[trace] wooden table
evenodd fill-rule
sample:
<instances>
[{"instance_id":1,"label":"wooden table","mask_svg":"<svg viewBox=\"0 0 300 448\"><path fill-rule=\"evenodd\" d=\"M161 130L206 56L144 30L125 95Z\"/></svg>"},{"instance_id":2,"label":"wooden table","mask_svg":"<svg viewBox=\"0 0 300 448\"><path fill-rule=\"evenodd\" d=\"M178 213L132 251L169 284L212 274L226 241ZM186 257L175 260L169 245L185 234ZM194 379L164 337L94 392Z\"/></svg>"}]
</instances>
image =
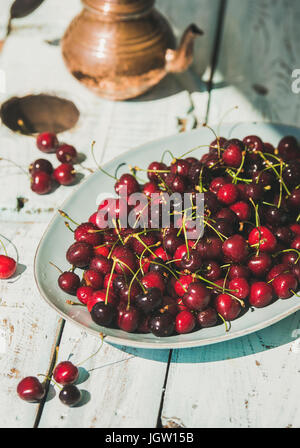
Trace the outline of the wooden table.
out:
<instances>
[{"instance_id":1,"label":"wooden table","mask_svg":"<svg viewBox=\"0 0 300 448\"><path fill-rule=\"evenodd\" d=\"M44 406L26 404L16 397L16 385L23 376L47 372L54 359L53 348L59 343L59 360L70 358L77 363L96 350L99 341L70 323L65 323L41 300L33 279L33 260L36 247L48 223L60 204L74 190L63 186L47 197L39 197L30 191L28 178L8 162L0 162L0 231L18 248L21 274L15 281L0 281L0 393L1 427L150 427L300 427L299 393L300 375L299 312L267 329L239 339L206 347L181 350L141 350L105 344L100 353L85 364L86 381L80 386L85 390L85 405L72 409L63 406L51 390ZM0 67L6 74L6 88L2 84L1 100L31 92L52 92L73 100L82 114L75 128L61 135L61 139L72 143L87 156L84 166L96 168L90 156L90 144L95 138L97 158L101 163L130 148L144 142L178 132L178 117L188 119L188 127L206 120L211 124L217 124L225 112L236 106L240 108L227 115L226 122L254 120L299 124L300 96L292 92L292 71L300 67L299 40L300 1L296 0L253 0L159 0L158 7L168 15L178 33L190 22L195 21L206 33L197 44L196 60L192 70L184 75L169 77L150 93L136 100L120 103L109 102L95 97L73 80L64 67L57 42L70 20L80 9L80 0L47 0L38 10L27 18L13 21L13 30L0 56ZM25 168L39 155L32 138L16 135L1 124L0 131L0 156L12 158ZM1 34L4 34L8 8L12 1L8 0L0 5ZM25 198L24 207L17 212L17 197Z\"/></svg>"}]
</instances>

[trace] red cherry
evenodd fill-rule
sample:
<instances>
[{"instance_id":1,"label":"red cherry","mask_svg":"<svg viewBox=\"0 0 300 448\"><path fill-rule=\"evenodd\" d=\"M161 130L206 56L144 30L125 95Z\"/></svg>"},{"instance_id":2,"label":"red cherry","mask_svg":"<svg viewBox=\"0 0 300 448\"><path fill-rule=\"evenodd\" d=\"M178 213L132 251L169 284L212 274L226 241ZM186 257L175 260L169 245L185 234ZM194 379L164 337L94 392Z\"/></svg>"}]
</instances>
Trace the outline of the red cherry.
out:
<instances>
[{"instance_id":1,"label":"red cherry","mask_svg":"<svg viewBox=\"0 0 300 448\"><path fill-rule=\"evenodd\" d=\"M222 248L224 254L229 260L234 262L237 263L243 262L247 257L248 253L248 246L246 240L240 235L236 234L229 238L223 243Z\"/></svg>"},{"instance_id":2,"label":"red cherry","mask_svg":"<svg viewBox=\"0 0 300 448\"><path fill-rule=\"evenodd\" d=\"M185 192L186 188L186 183L185 178L177 174L176 174L171 173L166 176L165 181L166 185L170 188L172 192L182 193L183 194Z\"/></svg>"},{"instance_id":3,"label":"red cherry","mask_svg":"<svg viewBox=\"0 0 300 448\"><path fill-rule=\"evenodd\" d=\"M193 315L190 311L181 311L176 317L175 324L175 328L176 332L180 334L184 334L192 332L195 327L196 323L195 319Z\"/></svg>"},{"instance_id":4,"label":"red cherry","mask_svg":"<svg viewBox=\"0 0 300 448\"><path fill-rule=\"evenodd\" d=\"M222 276L222 272L220 267L218 263L215 261L206 261L202 263L203 275L206 279L212 282L216 281L217 280Z\"/></svg>"},{"instance_id":5,"label":"red cherry","mask_svg":"<svg viewBox=\"0 0 300 448\"><path fill-rule=\"evenodd\" d=\"M270 269L272 264L272 260L270 256L266 253L262 253L251 257L248 262L248 267L254 276L259 277L265 276L266 272Z\"/></svg>"},{"instance_id":6,"label":"red cherry","mask_svg":"<svg viewBox=\"0 0 300 448\"><path fill-rule=\"evenodd\" d=\"M159 193L160 191L160 190L155 182L149 182L145 184L144 183L142 190L143 193L148 197L155 193Z\"/></svg>"},{"instance_id":7,"label":"red cherry","mask_svg":"<svg viewBox=\"0 0 300 448\"><path fill-rule=\"evenodd\" d=\"M100 273L104 275L110 273L112 268L112 260L107 258L101 254L97 254L97 256L93 257L91 261L90 262L90 269L95 270Z\"/></svg>"},{"instance_id":8,"label":"red cherry","mask_svg":"<svg viewBox=\"0 0 300 448\"><path fill-rule=\"evenodd\" d=\"M196 282L190 284L186 292L183 297L183 301L186 306L192 310L201 311L207 308L211 297L209 290L203 285L200 283Z\"/></svg>"},{"instance_id":9,"label":"red cherry","mask_svg":"<svg viewBox=\"0 0 300 448\"><path fill-rule=\"evenodd\" d=\"M281 157L286 161L293 160L297 159L299 157L300 153L298 142L296 138L292 136L285 136L279 143L278 148L278 152Z\"/></svg>"},{"instance_id":10,"label":"red cherry","mask_svg":"<svg viewBox=\"0 0 300 448\"><path fill-rule=\"evenodd\" d=\"M50 175L53 173L53 167L51 163L48 160L44 159L38 159L32 163L29 167L29 171L31 175L32 175L37 172L41 172L39 171L45 172Z\"/></svg>"},{"instance_id":11,"label":"red cherry","mask_svg":"<svg viewBox=\"0 0 300 448\"><path fill-rule=\"evenodd\" d=\"M74 237L76 241L81 242L85 242L91 244L92 246L96 246L101 244L102 240L102 235L99 231L98 227L91 223L83 223L77 227L74 233Z\"/></svg>"},{"instance_id":12,"label":"red cherry","mask_svg":"<svg viewBox=\"0 0 300 448\"><path fill-rule=\"evenodd\" d=\"M157 248L154 252L154 253L158 259L159 258L160 258L165 262L169 260L169 257L167 253L163 247L161 247Z\"/></svg>"},{"instance_id":13,"label":"red cherry","mask_svg":"<svg viewBox=\"0 0 300 448\"><path fill-rule=\"evenodd\" d=\"M161 183L161 179L164 178L166 173L159 172L162 171L166 171L169 169L168 168L164 163L158 162L152 162L148 167L147 175L148 175L149 180L157 183Z\"/></svg>"},{"instance_id":14,"label":"red cherry","mask_svg":"<svg viewBox=\"0 0 300 448\"><path fill-rule=\"evenodd\" d=\"M247 221L250 219L251 215L251 210L249 204L245 202L241 201L235 203L230 206L230 209L236 214L240 221Z\"/></svg>"},{"instance_id":15,"label":"red cherry","mask_svg":"<svg viewBox=\"0 0 300 448\"><path fill-rule=\"evenodd\" d=\"M181 275L178 280L175 281L174 285L174 289L176 293L179 297L181 297L186 293L188 288L191 283L195 281L194 277L191 275Z\"/></svg>"},{"instance_id":16,"label":"red cherry","mask_svg":"<svg viewBox=\"0 0 300 448\"><path fill-rule=\"evenodd\" d=\"M15 273L17 268L17 264L15 260L12 258L6 255L0 255L0 279L7 279L12 277Z\"/></svg>"},{"instance_id":17,"label":"red cherry","mask_svg":"<svg viewBox=\"0 0 300 448\"><path fill-rule=\"evenodd\" d=\"M267 283L263 282L256 282L251 285L250 290L249 303L253 306L257 308L261 308L266 306L269 305L273 298L273 289L271 285Z\"/></svg>"},{"instance_id":18,"label":"red cherry","mask_svg":"<svg viewBox=\"0 0 300 448\"><path fill-rule=\"evenodd\" d=\"M113 252L112 257L117 260L119 260L116 264L115 271L119 274L127 274L132 275L132 272L135 272L136 266L136 258L133 252L129 249L125 247L116 247Z\"/></svg>"},{"instance_id":19,"label":"red cherry","mask_svg":"<svg viewBox=\"0 0 300 448\"><path fill-rule=\"evenodd\" d=\"M113 284L114 279L118 277L118 275L114 273L112 274L110 273L105 275L103 283L103 289L105 289L105 290L109 287L110 292L114 293L114 289ZM96 289L100 289L102 288L98 288Z\"/></svg>"},{"instance_id":20,"label":"red cherry","mask_svg":"<svg viewBox=\"0 0 300 448\"><path fill-rule=\"evenodd\" d=\"M215 153L219 148L223 150L228 140L223 137L218 137L210 144L209 151L211 153Z\"/></svg>"},{"instance_id":21,"label":"red cherry","mask_svg":"<svg viewBox=\"0 0 300 448\"><path fill-rule=\"evenodd\" d=\"M215 326L217 323L218 316L214 308L209 308L205 310L198 313L196 318L197 320L198 325L202 328L207 328Z\"/></svg>"},{"instance_id":22,"label":"red cherry","mask_svg":"<svg viewBox=\"0 0 300 448\"><path fill-rule=\"evenodd\" d=\"M189 173L190 165L190 164L187 160L179 159L174 162L174 164L172 161L171 168L171 173L174 174L178 174L184 177L187 177Z\"/></svg>"},{"instance_id":23,"label":"red cherry","mask_svg":"<svg viewBox=\"0 0 300 448\"><path fill-rule=\"evenodd\" d=\"M132 306L127 310L127 309L126 305L121 305L119 309L117 321L117 323L120 329L127 332L132 332L136 331L137 328L139 323L140 314L139 312L136 308Z\"/></svg>"},{"instance_id":24,"label":"red cherry","mask_svg":"<svg viewBox=\"0 0 300 448\"><path fill-rule=\"evenodd\" d=\"M73 165L66 163L59 165L54 171L53 174L53 178L61 185L68 186L74 183L74 182L76 178L76 173L74 169Z\"/></svg>"},{"instance_id":25,"label":"red cherry","mask_svg":"<svg viewBox=\"0 0 300 448\"><path fill-rule=\"evenodd\" d=\"M272 283L273 288L275 293L278 297L280 299L287 299L293 296L298 286L298 280L295 275L294 275L290 273L282 273L275 277L275 278Z\"/></svg>"},{"instance_id":26,"label":"red cherry","mask_svg":"<svg viewBox=\"0 0 300 448\"><path fill-rule=\"evenodd\" d=\"M254 135L252 135L245 137L243 140L243 142L247 148L253 151L262 151L264 150L264 146L263 142L258 136Z\"/></svg>"},{"instance_id":27,"label":"red cherry","mask_svg":"<svg viewBox=\"0 0 300 448\"><path fill-rule=\"evenodd\" d=\"M87 266L89 266L88 265L92 259L93 255L93 248L90 244L83 242L77 242L73 244L69 247L69 248L66 255L67 260L70 264L79 268L83 268Z\"/></svg>"},{"instance_id":28,"label":"red cherry","mask_svg":"<svg viewBox=\"0 0 300 448\"><path fill-rule=\"evenodd\" d=\"M231 321L235 319L239 316L241 309L240 303L236 300L227 294L220 294L216 297L215 302L215 307L217 311L225 320L230 321Z\"/></svg>"},{"instance_id":29,"label":"red cherry","mask_svg":"<svg viewBox=\"0 0 300 448\"><path fill-rule=\"evenodd\" d=\"M80 285L80 279L78 275L73 272L66 271L61 274L58 279L58 284L61 289L65 292L72 295L76 294L76 292Z\"/></svg>"},{"instance_id":30,"label":"red cherry","mask_svg":"<svg viewBox=\"0 0 300 448\"><path fill-rule=\"evenodd\" d=\"M19 383L17 387L17 392L20 398L25 401L30 402L36 402L42 400L42 399L45 395L45 391L44 387L36 377L29 376L22 379Z\"/></svg>"},{"instance_id":31,"label":"red cherry","mask_svg":"<svg viewBox=\"0 0 300 448\"><path fill-rule=\"evenodd\" d=\"M133 239L133 243L132 245L134 252L140 255L145 251L146 246L148 247L154 245L157 241L157 239L153 232L145 235L141 235L140 234L139 239L144 242L142 244L138 239L134 238ZM146 253L150 254L149 253L147 250Z\"/></svg>"},{"instance_id":32,"label":"red cherry","mask_svg":"<svg viewBox=\"0 0 300 448\"><path fill-rule=\"evenodd\" d=\"M140 191L140 187L135 177L130 174L123 174L120 179L116 182L115 186L115 190L116 192L120 197L127 198L132 194Z\"/></svg>"},{"instance_id":33,"label":"red cherry","mask_svg":"<svg viewBox=\"0 0 300 448\"><path fill-rule=\"evenodd\" d=\"M254 246L258 247L259 244L259 250L262 252L274 252L275 249L277 244L277 240L273 234L267 227L262 226L258 228L254 228L250 233L248 238L249 244L250 246Z\"/></svg>"},{"instance_id":34,"label":"red cherry","mask_svg":"<svg viewBox=\"0 0 300 448\"><path fill-rule=\"evenodd\" d=\"M50 192L52 188L52 180L51 176L47 173L42 171L37 171L33 173L31 180L31 190L36 193L41 195L46 194Z\"/></svg>"},{"instance_id":35,"label":"red cherry","mask_svg":"<svg viewBox=\"0 0 300 448\"><path fill-rule=\"evenodd\" d=\"M76 150L73 146L66 144L61 144L56 150L56 156L59 161L64 164L65 163L74 164L76 161L78 155Z\"/></svg>"},{"instance_id":36,"label":"red cherry","mask_svg":"<svg viewBox=\"0 0 300 448\"><path fill-rule=\"evenodd\" d=\"M63 361L58 364L55 368L53 372L53 377L56 382L62 385L73 384L78 379L79 373L78 369L74 364L69 361Z\"/></svg>"},{"instance_id":37,"label":"red cherry","mask_svg":"<svg viewBox=\"0 0 300 448\"><path fill-rule=\"evenodd\" d=\"M99 291L94 291L92 295L88 300L87 305L88 310L90 313L97 302L105 303L107 291L105 290L101 290ZM113 294L112 294L110 290L107 297L107 304L108 304L114 307L118 305L119 303L119 299Z\"/></svg>"},{"instance_id":38,"label":"red cherry","mask_svg":"<svg viewBox=\"0 0 300 448\"><path fill-rule=\"evenodd\" d=\"M290 228L296 235L300 235L300 224L296 224L296 223L292 225L291 224Z\"/></svg>"},{"instance_id":39,"label":"red cherry","mask_svg":"<svg viewBox=\"0 0 300 448\"><path fill-rule=\"evenodd\" d=\"M163 294L165 290L165 284L163 278L161 274L157 272L149 272L141 280L143 285L146 289L153 288L158 288L161 292Z\"/></svg>"},{"instance_id":40,"label":"red cherry","mask_svg":"<svg viewBox=\"0 0 300 448\"><path fill-rule=\"evenodd\" d=\"M297 235L294 239L291 244L291 248L295 249L299 251L300 249L300 235Z\"/></svg>"},{"instance_id":41,"label":"red cherry","mask_svg":"<svg viewBox=\"0 0 300 448\"><path fill-rule=\"evenodd\" d=\"M209 190L213 193L217 195L218 192L220 188L226 184L230 183L229 179L222 177L215 177L211 182L209 186Z\"/></svg>"},{"instance_id":42,"label":"red cherry","mask_svg":"<svg viewBox=\"0 0 300 448\"><path fill-rule=\"evenodd\" d=\"M225 165L236 168L239 168L242 162L243 157L242 155L242 151L240 145L233 144L228 142L225 149L222 154L222 158L225 164Z\"/></svg>"},{"instance_id":43,"label":"red cherry","mask_svg":"<svg viewBox=\"0 0 300 448\"><path fill-rule=\"evenodd\" d=\"M226 184L222 186L221 186L219 190L218 191L217 197L219 201L227 205L230 205L236 202L238 198L239 194L238 188L233 184Z\"/></svg>"},{"instance_id":44,"label":"red cherry","mask_svg":"<svg viewBox=\"0 0 300 448\"><path fill-rule=\"evenodd\" d=\"M232 294L238 298L243 300L247 298L249 294L250 290L250 288L249 284L245 278L233 278L229 283L229 290L230 288Z\"/></svg>"},{"instance_id":45,"label":"red cherry","mask_svg":"<svg viewBox=\"0 0 300 448\"><path fill-rule=\"evenodd\" d=\"M85 271L83 277L84 281L86 285L92 287L92 288L97 290L102 289L103 285L103 275L98 271L92 269L88 269L90 270Z\"/></svg>"},{"instance_id":46,"label":"red cherry","mask_svg":"<svg viewBox=\"0 0 300 448\"><path fill-rule=\"evenodd\" d=\"M248 279L250 276L250 272L248 268L246 266L242 265L231 265L228 276L229 280L233 280L231 279L236 278L242 277Z\"/></svg>"},{"instance_id":47,"label":"red cherry","mask_svg":"<svg viewBox=\"0 0 300 448\"><path fill-rule=\"evenodd\" d=\"M88 286L82 286L77 289L77 293L76 294L79 301L84 304L87 305L88 302L92 297L95 290L92 287Z\"/></svg>"},{"instance_id":48,"label":"red cherry","mask_svg":"<svg viewBox=\"0 0 300 448\"><path fill-rule=\"evenodd\" d=\"M288 268L285 264L279 264L277 265L276 265L271 269L267 275L267 281L269 282L271 281L280 274L284 272L289 270L289 266Z\"/></svg>"},{"instance_id":49,"label":"red cherry","mask_svg":"<svg viewBox=\"0 0 300 448\"><path fill-rule=\"evenodd\" d=\"M43 152L48 153L55 152L56 149L58 145L58 140L56 134L49 132L45 132L40 134L37 136L36 142L38 149L42 151Z\"/></svg>"}]
</instances>

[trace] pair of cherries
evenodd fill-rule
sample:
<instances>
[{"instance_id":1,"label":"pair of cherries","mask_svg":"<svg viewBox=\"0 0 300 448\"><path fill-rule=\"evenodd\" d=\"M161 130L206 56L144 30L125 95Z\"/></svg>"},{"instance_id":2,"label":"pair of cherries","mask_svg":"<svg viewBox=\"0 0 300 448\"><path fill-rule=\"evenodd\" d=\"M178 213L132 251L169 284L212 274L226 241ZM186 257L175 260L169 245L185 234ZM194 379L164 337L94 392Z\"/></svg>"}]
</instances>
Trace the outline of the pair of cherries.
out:
<instances>
[{"instance_id":1,"label":"pair of cherries","mask_svg":"<svg viewBox=\"0 0 300 448\"><path fill-rule=\"evenodd\" d=\"M61 164L56 168L54 169L52 164L46 159L38 159L30 165L29 170L31 177L31 189L36 193L41 195L50 193L53 188L55 182L60 185L68 186L74 184L76 177L76 172L73 165L78 159L78 155L76 150L73 146L66 144L59 144L56 134L49 132L45 132L37 135L36 143L39 150L45 153L51 153L55 152L58 160Z\"/></svg>"},{"instance_id":2,"label":"pair of cherries","mask_svg":"<svg viewBox=\"0 0 300 448\"><path fill-rule=\"evenodd\" d=\"M79 374L78 368L74 364L69 361L63 361L56 366L53 372L53 378L55 382L62 386L59 394L59 398L62 403L70 407L78 405L82 398L82 394L78 387L74 384L78 378ZM17 393L22 400L29 402L40 402L45 396L46 392L44 383L41 383L37 377L30 376L22 379L17 386Z\"/></svg>"}]
</instances>

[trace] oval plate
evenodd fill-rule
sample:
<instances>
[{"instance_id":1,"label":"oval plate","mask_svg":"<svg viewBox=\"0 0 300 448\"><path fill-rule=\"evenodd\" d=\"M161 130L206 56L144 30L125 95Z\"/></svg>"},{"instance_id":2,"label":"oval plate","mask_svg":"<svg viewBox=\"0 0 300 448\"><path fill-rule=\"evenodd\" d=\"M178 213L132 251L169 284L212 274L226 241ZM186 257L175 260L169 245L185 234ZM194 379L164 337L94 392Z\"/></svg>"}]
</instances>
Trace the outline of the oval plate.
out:
<instances>
[{"instance_id":1,"label":"oval plate","mask_svg":"<svg viewBox=\"0 0 300 448\"><path fill-rule=\"evenodd\" d=\"M49 269L49 260L64 269L70 269L65 257L67 248L73 243L72 234L66 228L63 220L58 214L50 223L40 243L36 253L34 270L37 285L41 294L48 304L67 320L73 322L92 334L99 335L100 330L107 335L106 341L117 344L143 348L159 349L182 348L212 344L246 335L271 325L275 323L300 309L300 299L295 296L287 300L279 300L265 308L261 309L250 310L238 319L232 322L230 331L226 333L223 325L201 330L185 335L179 335L166 338L157 338L150 334L130 334L116 329L102 328L93 323L86 308L67 305L66 300L70 298L60 290L57 284L57 273L55 269ZM117 166L124 162L146 168L152 160L160 160L163 152L168 148L175 156L179 156L191 149L201 145L209 145L213 138L211 131L205 127L193 131L153 141L121 155L105 165L105 169L110 173L114 173ZM103 173L97 172L87 178L61 207L66 212L78 222L86 222L88 218L97 208L100 196L109 197L114 190L114 181ZM256 134L276 146L283 135L293 135L300 140L300 129L282 125L272 124L243 123L221 126L219 135L229 138L243 138L247 135ZM200 149L194 152L199 157L208 149Z\"/></svg>"}]
</instances>

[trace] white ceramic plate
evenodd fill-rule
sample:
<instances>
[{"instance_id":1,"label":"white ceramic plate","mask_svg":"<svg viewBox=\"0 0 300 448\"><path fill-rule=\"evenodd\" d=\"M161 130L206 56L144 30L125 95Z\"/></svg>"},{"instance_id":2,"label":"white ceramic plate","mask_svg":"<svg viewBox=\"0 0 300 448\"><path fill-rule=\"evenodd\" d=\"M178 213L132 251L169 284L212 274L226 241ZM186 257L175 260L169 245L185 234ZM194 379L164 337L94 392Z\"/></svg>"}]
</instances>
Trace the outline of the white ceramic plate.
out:
<instances>
[{"instance_id":1,"label":"white ceramic plate","mask_svg":"<svg viewBox=\"0 0 300 448\"><path fill-rule=\"evenodd\" d=\"M182 348L212 344L246 335L266 327L275 323L300 309L300 299L296 296L287 300L279 300L267 307L262 309L250 310L232 323L230 332L226 333L224 327L220 325L209 329L204 329L185 335L179 335L166 338L157 338L150 334L130 334L116 329L102 328L93 323L86 308L67 305L66 301L69 297L60 290L57 284L57 271L49 266L49 260L63 269L70 269L65 257L67 248L72 244L73 240L72 234L66 229L63 219L58 215L52 220L41 241L37 250L35 261L35 278L41 294L48 304L67 320L71 321L92 333L97 334L101 331L107 335L107 341L118 344L143 348L159 349L166 348ZM162 152L169 148L176 157L199 145L208 144L214 139L211 131L206 128L201 129L169 137L148 143L121 155L105 165L105 169L110 173L114 173L117 166L123 162L146 168L151 161L161 159ZM87 178L61 207L67 213L79 222L86 222L88 218L97 208L99 194L106 193L110 195L113 191L114 181L102 173L98 172ZM264 140L276 145L284 135L293 135L300 140L300 129L276 124L241 123L233 125L223 125L220 130L220 135L229 138L243 138L247 135L257 134ZM208 151L199 149L194 154L200 158L201 154Z\"/></svg>"}]
</instances>

